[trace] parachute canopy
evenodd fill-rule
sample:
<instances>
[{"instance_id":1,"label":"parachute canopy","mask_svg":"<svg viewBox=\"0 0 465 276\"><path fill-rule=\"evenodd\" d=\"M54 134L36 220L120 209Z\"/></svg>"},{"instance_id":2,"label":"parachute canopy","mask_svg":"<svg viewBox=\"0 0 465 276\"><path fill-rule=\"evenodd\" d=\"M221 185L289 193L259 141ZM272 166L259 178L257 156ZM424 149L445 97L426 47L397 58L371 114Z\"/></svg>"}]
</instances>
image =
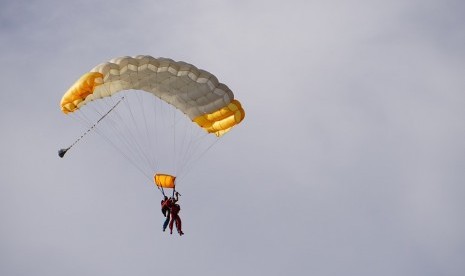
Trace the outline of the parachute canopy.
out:
<instances>
[{"instance_id":1,"label":"parachute canopy","mask_svg":"<svg viewBox=\"0 0 465 276\"><path fill-rule=\"evenodd\" d=\"M73 86L65 93L61 101L61 110L65 113L73 112L79 109L91 101L107 97L124 90L141 90L151 93L169 104L174 106L185 114L202 128L209 133L213 133L218 137L229 131L233 127L238 124L244 119L245 113L239 101L235 100L232 91L224 84L219 82L215 76L190 64L183 62L178 62L165 58L156 58L144 55L116 58L97 66L77 80Z\"/></svg>"},{"instance_id":2,"label":"parachute canopy","mask_svg":"<svg viewBox=\"0 0 465 276\"><path fill-rule=\"evenodd\" d=\"M60 105L63 112L84 121L90 127L86 133L93 129L115 148L159 188L175 188L175 182L183 177L187 169L205 153L219 138L244 119L245 113L239 101L235 99L231 90L224 84L219 82L215 76L190 64L165 58L156 58L144 55L132 57L119 57L99 65L83 75L71 86L61 99ZM58 152L61 158L84 134L71 146Z\"/></svg>"}]
</instances>

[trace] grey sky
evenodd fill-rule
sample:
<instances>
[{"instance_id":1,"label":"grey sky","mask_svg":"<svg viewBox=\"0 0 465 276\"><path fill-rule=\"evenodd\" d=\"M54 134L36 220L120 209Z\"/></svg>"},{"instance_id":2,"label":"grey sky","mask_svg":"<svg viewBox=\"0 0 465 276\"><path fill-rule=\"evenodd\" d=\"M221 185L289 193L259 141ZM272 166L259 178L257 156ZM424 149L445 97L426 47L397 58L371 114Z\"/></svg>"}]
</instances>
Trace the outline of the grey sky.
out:
<instances>
[{"instance_id":1,"label":"grey sky","mask_svg":"<svg viewBox=\"0 0 465 276\"><path fill-rule=\"evenodd\" d=\"M463 1L155 1L7 1L0 2L0 61L1 65L0 123L2 127L0 149L0 275L364 275L465 275L465 239L465 182L465 25ZM79 76L98 64L114 57L145 54L185 61L212 72L232 89L247 111L246 120L217 144L182 183L182 217L186 236L180 237L161 232L162 218L159 208L160 193L146 179L99 136L92 133L64 159L57 158L57 149L68 145L86 129L60 112L58 104L64 92Z\"/></svg>"}]
</instances>

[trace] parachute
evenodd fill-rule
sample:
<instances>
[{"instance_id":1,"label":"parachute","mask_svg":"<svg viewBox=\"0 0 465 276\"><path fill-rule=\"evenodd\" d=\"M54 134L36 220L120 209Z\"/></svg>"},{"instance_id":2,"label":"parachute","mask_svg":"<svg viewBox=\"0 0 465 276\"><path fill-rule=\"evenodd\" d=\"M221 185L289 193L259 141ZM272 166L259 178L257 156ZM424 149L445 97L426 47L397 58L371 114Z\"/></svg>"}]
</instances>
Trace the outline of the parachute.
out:
<instances>
[{"instance_id":1,"label":"parachute","mask_svg":"<svg viewBox=\"0 0 465 276\"><path fill-rule=\"evenodd\" d=\"M95 129L100 135L160 188L174 188L176 180L183 176L186 170L207 151L216 141L244 119L245 113L239 101L235 99L232 91L212 74L187 63L165 58L155 58L144 54L133 57L120 57L98 65L76 81L63 96L60 103L61 110L66 114L73 115L90 127L88 131ZM71 146L59 151L60 158L87 133L87 132Z\"/></svg>"}]
</instances>

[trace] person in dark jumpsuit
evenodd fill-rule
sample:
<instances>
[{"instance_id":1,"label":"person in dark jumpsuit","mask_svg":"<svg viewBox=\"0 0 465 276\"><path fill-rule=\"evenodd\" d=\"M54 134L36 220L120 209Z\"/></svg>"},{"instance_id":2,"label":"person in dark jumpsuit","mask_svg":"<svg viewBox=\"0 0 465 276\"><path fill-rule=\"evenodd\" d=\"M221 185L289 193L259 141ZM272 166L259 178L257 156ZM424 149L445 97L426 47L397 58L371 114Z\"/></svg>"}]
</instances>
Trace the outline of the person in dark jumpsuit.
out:
<instances>
[{"instance_id":1,"label":"person in dark jumpsuit","mask_svg":"<svg viewBox=\"0 0 465 276\"><path fill-rule=\"evenodd\" d=\"M164 198L161 202L161 210L163 214L166 218L163 224L163 231L165 231L169 223L170 219L170 215L171 203L172 201L166 196L164 196Z\"/></svg>"}]
</instances>

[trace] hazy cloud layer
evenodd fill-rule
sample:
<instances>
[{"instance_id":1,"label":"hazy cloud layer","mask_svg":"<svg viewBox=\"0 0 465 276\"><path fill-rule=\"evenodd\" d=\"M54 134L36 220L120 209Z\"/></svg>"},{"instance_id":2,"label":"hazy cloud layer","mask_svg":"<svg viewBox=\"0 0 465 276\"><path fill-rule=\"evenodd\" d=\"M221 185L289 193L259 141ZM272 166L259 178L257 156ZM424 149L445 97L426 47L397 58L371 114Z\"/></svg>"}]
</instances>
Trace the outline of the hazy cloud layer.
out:
<instances>
[{"instance_id":1,"label":"hazy cloud layer","mask_svg":"<svg viewBox=\"0 0 465 276\"><path fill-rule=\"evenodd\" d=\"M0 275L293 275L463 275L465 271L464 171L465 161L465 25L463 1L175 1L50 1L3 1L0 5L0 54L2 90L0 94L1 155L0 162ZM83 132L83 127L61 113L57 102L77 77L99 63L118 56L139 54L167 57L192 63L213 73L233 90L248 112L245 121L215 146L182 184L182 216L186 235L180 238L161 232L162 217L159 210L160 193L142 175L97 135L91 133L66 159L59 159L55 151L71 142Z\"/></svg>"}]
</instances>

